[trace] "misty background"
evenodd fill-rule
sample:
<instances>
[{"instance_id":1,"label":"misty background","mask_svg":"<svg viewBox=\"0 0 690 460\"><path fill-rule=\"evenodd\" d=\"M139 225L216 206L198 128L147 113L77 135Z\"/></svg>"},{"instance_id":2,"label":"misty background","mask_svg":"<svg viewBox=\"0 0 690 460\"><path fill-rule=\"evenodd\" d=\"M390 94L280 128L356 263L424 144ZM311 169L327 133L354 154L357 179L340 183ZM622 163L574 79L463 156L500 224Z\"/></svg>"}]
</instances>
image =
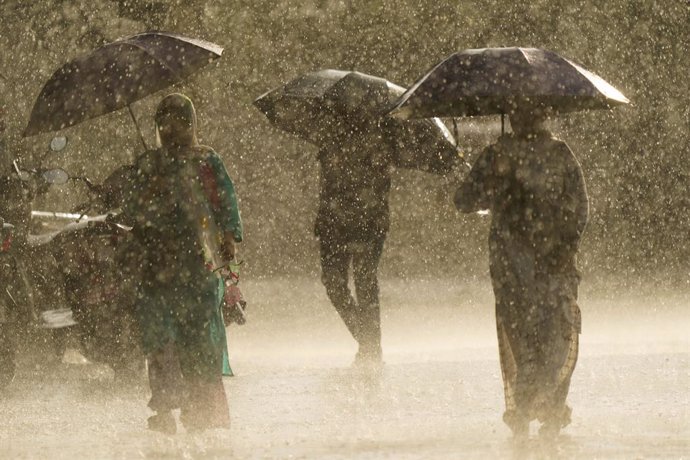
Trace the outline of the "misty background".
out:
<instances>
[{"instance_id":1,"label":"misty background","mask_svg":"<svg viewBox=\"0 0 690 460\"><path fill-rule=\"evenodd\" d=\"M615 110L572 113L550 122L554 133L569 144L582 164L590 198L590 221L581 247L580 264L585 283L626 289L669 288L686 298L690 288L690 148L689 59L690 5L687 1L615 0L533 0L528 7L503 1L321 0L290 1L268 0L235 1L59 0L32 2L0 0L0 103L6 111L6 136L10 157L21 157L27 166L46 156L51 134L20 138L33 104L45 81L65 62L116 39L147 30L165 30L215 42L225 48L223 57L177 87L154 95L132 105L149 147L154 145L152 114L161 97L176 90L188 94L197 105L201 142L212 146L222 157L237 187L246 235L240 251L247 263L243 277L256 280L278 275L319 276L317 241L312 234L318 195L317 147L274 129L251 102L261 94L301 74L324 68L355 70L386 78L407 87L437 62L461 49L506 46L538 47L555 51L603 77L626 95L633 103ZM391 193L392 224L380 269L381 277L409 280L434 277L488 280L487 235L490 217L457 213L451 199L459 179L400 169L395 171ZM66 151L46 157L41 166L64 168L74 175L84 174L99 183L117 166L131 161L144 150L131 118L125 109L56 133L70 138ZM458 119L460 148L469 162L501 133L499 117ZM74 184L54 187L34 204L34 209L64 211L86 199L85 190Z\"/></svg>"}]
</instances>

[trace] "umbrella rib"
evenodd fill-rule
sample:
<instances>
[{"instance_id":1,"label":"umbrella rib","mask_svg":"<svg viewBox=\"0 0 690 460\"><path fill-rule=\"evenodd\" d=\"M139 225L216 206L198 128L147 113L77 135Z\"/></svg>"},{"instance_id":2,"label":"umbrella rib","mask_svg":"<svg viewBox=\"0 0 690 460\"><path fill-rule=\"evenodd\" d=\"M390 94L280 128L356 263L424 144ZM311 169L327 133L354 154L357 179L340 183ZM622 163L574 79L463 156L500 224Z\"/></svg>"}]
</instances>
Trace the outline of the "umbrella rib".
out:
<instances>
[{"instance_id":1,"label":"umbrella rib","mask_svg":"<svg viewBox=\"0 0 690 460\"><path fill-rule=\"evenodd\" d=\"M153 33L159 36L163 36L184 42L193 46L203 48L213 53L218 54L219 57L223 54L224 48L214 43L205 40L188 37L174 33L168 32L159 32L161 31ZM129 37L129 39L150 35L152 34L148 32L139 34ZM216 49L209 49L214 48Z\"/></svg>"}]
</instances>

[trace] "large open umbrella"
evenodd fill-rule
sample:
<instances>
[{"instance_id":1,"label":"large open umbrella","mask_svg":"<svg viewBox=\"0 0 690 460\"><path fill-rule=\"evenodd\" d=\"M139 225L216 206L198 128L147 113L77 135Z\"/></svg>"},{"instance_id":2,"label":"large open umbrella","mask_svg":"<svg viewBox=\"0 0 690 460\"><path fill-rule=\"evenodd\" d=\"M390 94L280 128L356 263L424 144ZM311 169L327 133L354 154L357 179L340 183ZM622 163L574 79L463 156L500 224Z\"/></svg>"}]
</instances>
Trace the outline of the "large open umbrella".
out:
<instances>
[{"instance_id":1,"label":"large open umbrella","mask_svg":"<svg viewBox=\"0 0 690 460\"><path fill-rule=\"evenodd\" d=\"M136 123L129 104L181 81L222 55L223 48L212 43L175 34L159 32L147 32L122 39L106 45L85 56L74 59L59 68L45 84L34 105L29 122L24 132L24 136L63 129L93 118L127 107Z\"/></svg>"},{"instance_id":2,"label":"large open umbrella","mask_svg":"<svg viewBox=\"0 0 690 460\"><path fill-rule=\"evenodd\" d=\"M588 109L604 109L630 102L623 94L601 78L553 52L541 49L512 47L514 48L501 48L470 49L456 53L437 64L406 91L395 105L391 114L402 119L432 117L448 117L502 114L509 114L518 106L544 107L560 113Z\"/></svg>"},{"instance_id":3,"label":"large open umbrella","mask_svg":"<svg viewBox=\"0 0 690 460\"><path fill-rule=\"evenodd\" d=\"M398 166L440 173L447 173L459 157L453 138L443 123L437 119L403 122L384 116L393 104L404 92L403 88L384 79L358 72L326 69L302 75L282 86L268 92L257 98L254 103L275 126L319 146L331 141L332 133L356 126L368 125L372 129L379 129L395 142L395 162Z\"/></svg>"}]
</instances>

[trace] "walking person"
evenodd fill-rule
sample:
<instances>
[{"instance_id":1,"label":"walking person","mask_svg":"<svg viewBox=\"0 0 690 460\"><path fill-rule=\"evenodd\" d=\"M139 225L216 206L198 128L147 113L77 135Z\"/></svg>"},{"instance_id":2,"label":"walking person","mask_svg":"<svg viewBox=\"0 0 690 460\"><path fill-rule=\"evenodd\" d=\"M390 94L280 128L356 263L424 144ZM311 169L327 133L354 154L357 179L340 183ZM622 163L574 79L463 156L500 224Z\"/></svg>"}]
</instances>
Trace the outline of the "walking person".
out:
<instances>
[{"instance_id":1,"label":"walking person","mask_svg":"<svg viewBox=\"0 0 690 460\"><path fill-rule=\"evenodd\" d=\"M355 364L382 364L380 307L377 271L390 224L389 199L392 167L401 167L442 174L448 173L458 158L457 149L448 131L439 119L416 123L402 123L385 116L392 104L405 92L403 88L385 79L356 71L324 69L302 75L258 97L254 103L273 125L319 147L320 182L319 201L315 230L320 246L321 279L331 302L358 345ZM350 268L353 273L355 293L350 292L348 280Z\"/></svg>"},{"instance_id":2,"label":"walking person","mask_svg":"<svg viewBox=\"0 0 690 460\"><path fill-rule=\"evenodd\" d=\"M188 431L230 427L227 401L222 381L223 352L225 345L225 333L220 308L222 296L222 281L213 269L220 263L234 258L235 244L242 241L242 226L233 184L220 158L212 148L198 144L196 132L196 114L191 100L180 94L172 94L163 99L156 112L155 121L161 148L148 151L138 159L133 183L125 198L124 212L132 221L137 242L142 251L138 261L143 273L139 290L138 314L144 350L147 354L151 392L149 407L157 413L148 419L149 429L170 433L176 432L176 422L171 410L181 408L180 419Z\"/></svg>"},{"instance_id":3,"label":"walking person","mask_svg":"<svg viewBox=\"0 0 690 460\"><path fill-rule=\"evenodd\" d=\"M390 224L390 218L388 198L391 184L392 150L380 130L369 129L363 122L351 129L342 130L329 142L323 144L318 154L320 169L320 181L319 204L315 227L315 233L319 240L322 281L330 300L358 345L355 361L356 365L367 363L380 364L382 360L379 290L377 275L378 266ZM352 266L356 299L348 286L348 273Z\"/></svg>"},{"instance_id":4,"label":"walking person","mask_svg":"<svg viewBox=\"0 0 690 460\"><path fill-rule=\"evenodd\" d=\"M554 137L544 126L546 114L541 110L520 109L509 115L513 133L501 136L498 141L483 151L455 196L455 204L460 211L469 213L484 209L491 210L492 220L489 239L491 276L496 303L497 328L506 410L503 418L518 440L528 436L530 421L537 419L542 423L540 434L552 439L569 423L571 410L566 404L570 381L577 359L579 334L581 329L577 293L580 278L576 266L576 253L588 218L588 200L580 165L567 145Z\"/></svg>"}]
</instances>

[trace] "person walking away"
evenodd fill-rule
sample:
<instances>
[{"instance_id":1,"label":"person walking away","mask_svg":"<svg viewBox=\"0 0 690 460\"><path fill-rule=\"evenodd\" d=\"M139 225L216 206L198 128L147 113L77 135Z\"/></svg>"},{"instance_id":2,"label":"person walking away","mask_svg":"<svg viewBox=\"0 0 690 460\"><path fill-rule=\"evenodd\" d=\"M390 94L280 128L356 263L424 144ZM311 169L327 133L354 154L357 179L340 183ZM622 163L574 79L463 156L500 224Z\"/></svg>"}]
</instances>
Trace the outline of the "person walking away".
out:
<instances>
[{"instance_id":1,"label":"person walking away","mask_svg":"<svg viewBox=\"0 0 690 460\"><path fill-rule=\"evenodd\" d=\"M338 133L330 142L324 143L318 154L320 169L320 181L319 204L315 226L315 234L319 240L322 281L328 297L358 345L355 364L371 363L380 364L382 359L379 293L377 270L390 222L388 198L391 184L392 148L386 142L380 131L361 123L353 129ZM348 286L348 272L352 265L356 300Z\"/></svg>"},{"instance_id":2,"label":"person walking away","mask_svg":"<svg viewBox=\"0 0 690 460\"><path fill-rule=\"evenodd\" d=\"M171 410L181 408L180 419L188 431L229 427L229 417L226 397L222 382L222 357L225 344L220 305L222 297L222 281L214 270L219 259L229 261L235 256L235 243L242 242L242 225L233 184L221 160L212 148L198 144L196 132L196 114L191 100L180 94L173 94L163 98L154 117L161 147L144 153L136 163L136 174L130 189L126 194L122 212L133 222L135 238L142 251L138 264L144 268L139 291L138 314L144 350L147 354L150 385L152 396L148 406L157 413L148 419L149 429L171 433L176 432L176 423Z\"/></svg>"},{"instance_id":3,"label":"person walking away","mask_svg":"<svg viewBox=\"0 0 690 460\"><path fill-rule=\"evenodd\" d=\"M545 129L546 113L538 110L520 109L509 116L513 133L501 136L497 142L484 150L473 166L467 178L455 194L455 204L460 211L468 213L484 209L491 210L492 220L489 240L491 276L496 303L497 329L506 408L503 419L519 440L528 436L530 421L537 419L542 423L540 434L552 439L569 423L571 410L566 404L570 381L578 357L578 342L581 325L577 294L580 277L576 267L576 254L588 218L588 200L581 167L568 146Z\"/></svg>"}]
</instances>

